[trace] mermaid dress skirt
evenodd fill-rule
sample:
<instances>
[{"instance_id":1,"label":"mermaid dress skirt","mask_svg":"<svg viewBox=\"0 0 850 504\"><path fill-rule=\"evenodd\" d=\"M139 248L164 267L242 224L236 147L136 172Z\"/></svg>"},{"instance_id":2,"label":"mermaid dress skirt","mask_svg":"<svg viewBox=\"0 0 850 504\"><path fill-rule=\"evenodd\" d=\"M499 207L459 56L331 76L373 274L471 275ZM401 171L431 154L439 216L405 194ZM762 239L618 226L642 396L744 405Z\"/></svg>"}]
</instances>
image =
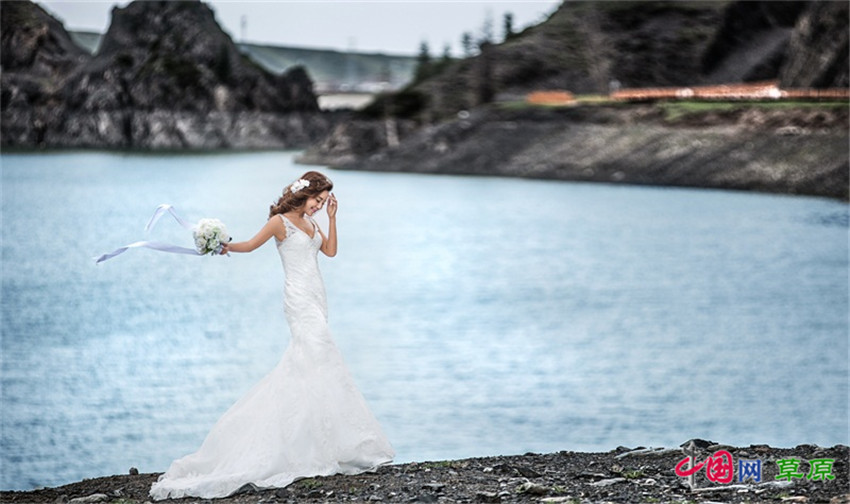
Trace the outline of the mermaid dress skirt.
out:
<instances>
[{"instance_id":1,"label":"mermaid dress skirt","mask_svg":"<svg viewBox=\"0 0 850 504\"><path fill-rule=\"evenodd\" d=\"M394 451L357 388L328 329L326 297L317 259L322 236L316 230L312 238L281 215L287 230L286 239L276 243L285 271L285 311L291 334L290 343L278 365L223 414L211 430L198 451L173 462L169 468L152 486L149 494L156 500L191 496L205 498L226 497L248 483L262 488L287 486L297 479L335 474L356 474L392 462Z\"/></svg>"}]
</instances>

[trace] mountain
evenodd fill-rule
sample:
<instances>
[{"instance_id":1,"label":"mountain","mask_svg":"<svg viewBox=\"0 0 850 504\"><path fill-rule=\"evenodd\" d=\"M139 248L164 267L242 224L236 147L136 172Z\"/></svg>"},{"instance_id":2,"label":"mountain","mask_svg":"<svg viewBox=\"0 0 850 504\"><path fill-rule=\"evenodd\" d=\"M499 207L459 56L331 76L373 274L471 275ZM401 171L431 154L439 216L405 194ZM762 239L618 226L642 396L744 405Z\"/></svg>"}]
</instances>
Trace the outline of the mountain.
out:
<instances>
[{"instance_id":1,"label":"mountain","mask_svg":"<svg viewBox=\"0 0 850 504\"><path fill-rule=\"evenodd\" d=\"M90 55L77 46L59 22L34 3L27 1L1 2L3 71L2 78L2 145L24 147L79 147L165 149L244 147L293 147L306 145L329 126L327 118L320 116L312 82L302 67L294 67L279 75L268 71L242 54L227 34L218 25L210 8L199 1L136 1L112 11L112 21L95 55Z\"/></svg>"}]
</instances>

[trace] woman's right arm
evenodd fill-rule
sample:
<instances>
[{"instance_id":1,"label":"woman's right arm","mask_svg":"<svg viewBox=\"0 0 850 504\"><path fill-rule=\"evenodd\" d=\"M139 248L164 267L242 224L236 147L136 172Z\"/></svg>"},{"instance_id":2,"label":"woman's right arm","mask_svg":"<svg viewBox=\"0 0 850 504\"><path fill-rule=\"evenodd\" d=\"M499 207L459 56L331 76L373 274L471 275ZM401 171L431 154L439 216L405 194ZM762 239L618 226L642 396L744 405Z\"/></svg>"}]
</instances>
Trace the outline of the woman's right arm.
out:
<instances>
[{"instance_id":1,"label":"woman's right arm","mask_svg":"<svg viewBox=\"0 0 850 504\"><path fill-rule=\"evenodd\" d=\"M286 236L286 230L281 218L274 214L259 231L256 235L246 241L225 244L222 251L222 255L229 252L249 253L262 245L273 236L282 241Z\"/></svg>"}]
</instances>

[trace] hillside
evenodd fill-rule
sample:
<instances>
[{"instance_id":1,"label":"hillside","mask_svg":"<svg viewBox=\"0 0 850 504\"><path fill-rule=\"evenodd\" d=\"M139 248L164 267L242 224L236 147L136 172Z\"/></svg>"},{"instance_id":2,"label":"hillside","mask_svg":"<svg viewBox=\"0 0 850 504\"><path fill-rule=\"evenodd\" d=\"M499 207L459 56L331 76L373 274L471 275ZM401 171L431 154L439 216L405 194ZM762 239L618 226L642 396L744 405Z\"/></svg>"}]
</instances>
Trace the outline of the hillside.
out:
<instances>
[{"instance_id":1,"label":"hillside","mask_svg":"<svg viewBox=\"0 0 850 504\"><path fill-rule=\"evenodd\" d=\"M330 165L345 169L512 176L576 181L734 189L849 198L850 156L847 103L697 103L626 104L605 100L610 91L619 88L663 88L772 80L784 87L847 87L850 68L847 55L848 9L847 2L633 2L627 1L595 2L567 1L543 23L530 28L503 43L482 45L479 56L451 64L398 92L383 95L356 120L336 127L332 134L303 153L303 162ZM539 90L566 90L582 98L567 107L529 106L525 96Z\"/></svg>"},{"instance_id":2,"label":"hillside","mask_svg":"<svg viewBox=\"0 0 850 504\"><path fill-rule=\"evenodd\" d=\"M80 49L58 21L31 1L0 2L0 20L2 24L2 120L0 126L3 147L52 148L212 149L231 147L263 147L290 148L306 145L327 130L329 119L320 114L312 83L302 67L289 68L285 73L271 73L246 57L216 22L211 8L199 1L154 3L137 1L113 10L111 23L94 56Z\"/></svg>"},{"instance_id":3,"label":"hillside","mask_svg":"<svg viewBox=\"0 0 850 504\"><path fill-rule=\"evenodd\" d=\"M661 87L760 81L783 78L783 86L847 87L849 75L847 53L848 9L846 2L672 1L569 1L562 4L545 22L529 28L501 44L484 45L478 56L453 63L434 76L415 83L400 93L386 95L370 109L374 115L392 114L426 122L438 120L485 103L519 98L532 91L552 89L566 90L576 94L606 94L613 88Z\"/></svg>"}]
</instances>

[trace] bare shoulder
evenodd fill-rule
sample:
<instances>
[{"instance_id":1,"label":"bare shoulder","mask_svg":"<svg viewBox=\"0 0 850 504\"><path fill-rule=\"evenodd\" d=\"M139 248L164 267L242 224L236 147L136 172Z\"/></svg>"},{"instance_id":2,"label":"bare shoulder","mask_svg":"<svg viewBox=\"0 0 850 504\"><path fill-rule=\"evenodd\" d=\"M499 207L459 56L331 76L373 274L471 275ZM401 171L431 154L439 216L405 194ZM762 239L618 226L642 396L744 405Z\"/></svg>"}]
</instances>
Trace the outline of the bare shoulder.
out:
<instances>
[{"instance_id":1,"label":"bare shoulder","mask_svg":"<svg viewBox=\"0 0 850 504\"><path fill-rule=\"evenodd\" d=\"M275 214L269 218L266 224L266 228L270 230L272 235L281 242L286 236L286 226L284 225L283 218L284 216L281 214Z\"/></svg>"}]
</instances>

